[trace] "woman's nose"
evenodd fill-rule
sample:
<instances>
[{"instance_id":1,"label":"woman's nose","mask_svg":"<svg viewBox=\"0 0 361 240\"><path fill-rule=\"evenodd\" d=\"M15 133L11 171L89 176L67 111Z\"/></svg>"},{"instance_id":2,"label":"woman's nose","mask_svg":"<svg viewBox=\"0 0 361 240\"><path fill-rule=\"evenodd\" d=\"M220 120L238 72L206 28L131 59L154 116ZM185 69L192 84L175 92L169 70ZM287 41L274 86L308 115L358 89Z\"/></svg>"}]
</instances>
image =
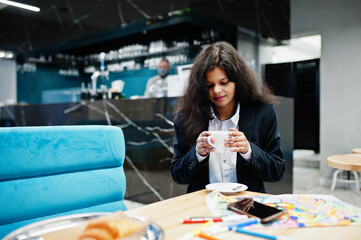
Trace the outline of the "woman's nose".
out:
<instances>
[{"instance_id":1,"label":"woman's nose","mask_svg":"<svg viewBox=\"0 0 361 240\"><path fill-rule=\"evenodd\" d=\"M222 90L221 86L217 85L215 85L213 90L215 94L216 93L217 94L221 92Z\"/></svg>"}]
</instances>

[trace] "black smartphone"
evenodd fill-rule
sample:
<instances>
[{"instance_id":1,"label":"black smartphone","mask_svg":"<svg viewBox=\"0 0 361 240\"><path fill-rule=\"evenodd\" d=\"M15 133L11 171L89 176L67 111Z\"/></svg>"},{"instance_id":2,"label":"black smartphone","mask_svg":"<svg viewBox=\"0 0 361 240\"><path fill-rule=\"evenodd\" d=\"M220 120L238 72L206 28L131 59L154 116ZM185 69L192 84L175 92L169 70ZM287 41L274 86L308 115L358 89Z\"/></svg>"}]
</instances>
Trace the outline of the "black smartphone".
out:
<instances>
[{"instance_id":1,"label":"black smartphone","mask_svg":"<svg viewBox=\"0 0 361 240\"><path fill-rule=\"evenodd\" d=\"M259 218L262 223L268 222L276 218L284 213L284 211L276 208L275 207L271 207L253 200L252 198L244 198L234 203L227 204L227 208L238 213L247 215L251 217L255 217Z\"/></svg>"}]
</instances>

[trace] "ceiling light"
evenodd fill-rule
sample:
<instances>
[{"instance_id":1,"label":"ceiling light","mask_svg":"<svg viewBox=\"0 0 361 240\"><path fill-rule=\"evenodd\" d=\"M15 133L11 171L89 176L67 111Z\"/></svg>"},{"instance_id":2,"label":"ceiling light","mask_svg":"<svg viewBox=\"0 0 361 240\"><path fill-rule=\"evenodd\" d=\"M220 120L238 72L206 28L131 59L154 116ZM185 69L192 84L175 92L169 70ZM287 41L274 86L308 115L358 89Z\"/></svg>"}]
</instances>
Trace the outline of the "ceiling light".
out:
<instances>
[{"instance_id":1,"label":"ceiling light","mask_svg":"<svg viewBox=\"0 0 361 240\"><path fill-rule=\"evenodd\" d=\"M9 51L6 51L0 50L0 59L3 58L12 59L14 56L13 52Z\"/></svg>"},{"instance_id":2,"label":"ceiling light","mask_svg":"<svg viewBox=\"0 0 361 240\"><path fill-rule=\"evenodd\" d=\"M0 0L0 4L1 3L13 6L22 8L33 11L38 12L40 11L40 8L29 5L16 2L12 1L4 0Z\"/></svg>"}]
</instances>

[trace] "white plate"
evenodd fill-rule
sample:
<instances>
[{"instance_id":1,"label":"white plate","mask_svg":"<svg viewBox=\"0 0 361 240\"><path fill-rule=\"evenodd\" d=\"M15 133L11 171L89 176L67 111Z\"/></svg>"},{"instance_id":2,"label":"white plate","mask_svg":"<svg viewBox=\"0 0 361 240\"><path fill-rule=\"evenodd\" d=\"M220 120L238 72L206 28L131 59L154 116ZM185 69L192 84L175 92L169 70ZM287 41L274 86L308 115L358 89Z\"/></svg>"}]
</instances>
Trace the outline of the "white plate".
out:
<instances>
[{"instance_id":1,"label":"white plate","mask_svg":"<svg viewBox=\"0 0 361 240\"><path fill-rule=\"evenodd\" d=\"M103 216L112 214L108 212L102 212L100 213L87 213L70 215L52 218L33 223L19 228L20 229L15 230L4 237L2 240L44 240L41 235L53 232L60 230L65 230L74 227L78 226L92 219ZM140 239L149 240L163 240L164 236L163 231L160 226L153 222L149 222L149 225L146 227L144 235ZM134 219L141 221L146 221L144 218L132 216L128 216ZM78 238L75 235L74 238Z\"/></svg>"},{"instance_id":2,"label":"white plate","mask_svg":"<svg viewBox=\"0 0 361 240\"><path fill-rule=\"evenodd\" d=\"M226 194L235 193L247 190L248 188L246 185L238 183L214 183L206 185L206 189L213 191L218 191ZM237 189L234 189L235 188Z\"/></svg>"}]
</instances>

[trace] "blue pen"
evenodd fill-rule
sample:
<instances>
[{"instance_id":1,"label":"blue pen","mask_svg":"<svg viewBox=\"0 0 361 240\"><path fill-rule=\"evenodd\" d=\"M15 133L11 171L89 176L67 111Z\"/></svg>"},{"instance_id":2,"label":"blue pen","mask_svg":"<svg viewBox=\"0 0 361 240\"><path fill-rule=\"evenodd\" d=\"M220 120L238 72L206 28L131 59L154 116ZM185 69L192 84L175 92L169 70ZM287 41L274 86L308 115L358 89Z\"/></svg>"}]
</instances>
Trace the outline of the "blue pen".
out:
<instances>
[{"instance_id":1,"label":"blue pen","mask_svg":"<svg viewBox=\"0 0 361 240\"><path fill-rule=\"evenodd\" d=\"M252 220L240 223L233 225L229 225L228 227L229 231L236 229L234 228L239 228L247 226L254 224L256 224L260 222L261 221L257 218L253 218Z\"/></svg>"},{"instance_id":2,"label":"blue pen","mask_svg":"<svg viewBox=\"0 0 361 240\"><path fill-rule=\"evenodd\" d=\"M236 232L245 234L249 235L263 238L273 240L277 240L288 239L283 237L271 235L259 233L258 232L254 232L242 229L243 228L237 227L235 229Z\"/></svg>"},{"instance_id":3,"label":"blue pen","mask_svg":"<svg viewBox=\"0 0 361 240\"><path fill-rule=\"evenodd\" d=\"M213 234L225 232L235 230L236 227L242 227L258 223L261 221L257 218L254 218L248 221L239 222L235 224L229 225L223 225L213 226L210 228L204 229L204 232L207 233Z\"/></svg>"}]
</instances>

